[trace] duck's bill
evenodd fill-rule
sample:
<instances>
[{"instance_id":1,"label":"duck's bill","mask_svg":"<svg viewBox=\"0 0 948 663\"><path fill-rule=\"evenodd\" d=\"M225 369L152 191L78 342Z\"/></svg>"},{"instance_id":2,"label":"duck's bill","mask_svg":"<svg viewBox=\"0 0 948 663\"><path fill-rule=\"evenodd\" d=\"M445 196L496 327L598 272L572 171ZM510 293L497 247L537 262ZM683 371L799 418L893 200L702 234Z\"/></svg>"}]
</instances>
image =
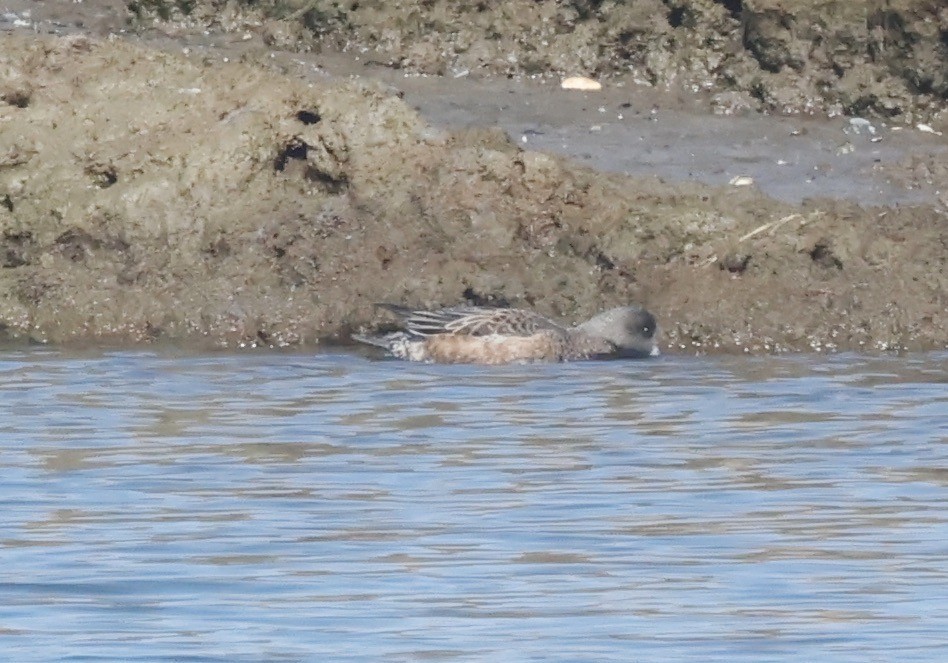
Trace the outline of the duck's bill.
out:
<instances>
[{"instance_id":1,"label":"duck's bill","mask_svg":"<svg viewBox=\"0 0 948 663\"><path fill-rule=\"evenodd\" d=\"M661 354L657 346L653 346L650 348L646 347L637 349L629 348L618 349L614 352L590 357L594 359L614 359L618 358L625 359L644 359L657 356Z\"/></svg>"}]
</instances>

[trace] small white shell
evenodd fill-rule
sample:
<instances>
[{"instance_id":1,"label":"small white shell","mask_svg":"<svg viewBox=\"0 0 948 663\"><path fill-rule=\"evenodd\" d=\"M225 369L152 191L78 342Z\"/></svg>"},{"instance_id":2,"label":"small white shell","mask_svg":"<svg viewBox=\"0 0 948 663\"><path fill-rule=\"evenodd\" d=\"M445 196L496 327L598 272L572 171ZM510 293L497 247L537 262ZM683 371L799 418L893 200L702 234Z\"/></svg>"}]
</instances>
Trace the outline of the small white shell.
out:
<instances>
[{"instance_id":1,"label":"small white shell","mask_svg":"<svg viewBox=\"0 0 948 663\"><path fill-rule=\"evenodd\" d=\"M752 177L744 175L739 175L732 178L728 183L732 186L749 186L755 183Z\"/></svg>"},{"instance_id":2,"label":"small white shell","mask_svg":"<svg viewBox=\"0 0 948 663\"><path fill-rule=\"evenodd\" d=\"M561 81L561 88L565 90L598 91L602 89L602 85L597 81L587 77L577 76L569 77Z\"/></svg>"},{"instance_id":3,"label":"small white shell","mask_svg":"<svg viewBox=\"0 0 948 663\"><path fill-rule=\"evenodd\" d=\"M927 133L931 133L936 135L941 136L942 132L936 130L929 125L920 123L916 125L916 129L921 132Z\"/></svg>"}]
</instances>

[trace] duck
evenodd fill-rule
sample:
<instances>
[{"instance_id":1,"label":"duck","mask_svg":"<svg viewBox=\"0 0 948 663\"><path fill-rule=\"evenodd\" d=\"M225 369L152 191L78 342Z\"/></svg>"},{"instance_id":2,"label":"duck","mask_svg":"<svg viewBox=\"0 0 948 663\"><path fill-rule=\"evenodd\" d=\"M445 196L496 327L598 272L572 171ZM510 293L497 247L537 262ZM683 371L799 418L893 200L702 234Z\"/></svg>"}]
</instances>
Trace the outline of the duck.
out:
<instances>
[{"instance_id":1,"label":"duck","mask_svg":"<svg viewBox=\"0 0 948 663\"><path fill-rule=\"evenodd\" d=\"M382 334L352 334L355 341L385 349L389 355L402 360L431 363L496 365L514 363L559 362L594 359L654 357L661 354L657 343L657 323L654 315L644 308L632 305L609 309L576 326L566 326L528 309L502 307L458 306L436 309L415 309L395 304L381 303L375 305L392 313L398 320L400 330Z\"/></svg>"}]
</instances>

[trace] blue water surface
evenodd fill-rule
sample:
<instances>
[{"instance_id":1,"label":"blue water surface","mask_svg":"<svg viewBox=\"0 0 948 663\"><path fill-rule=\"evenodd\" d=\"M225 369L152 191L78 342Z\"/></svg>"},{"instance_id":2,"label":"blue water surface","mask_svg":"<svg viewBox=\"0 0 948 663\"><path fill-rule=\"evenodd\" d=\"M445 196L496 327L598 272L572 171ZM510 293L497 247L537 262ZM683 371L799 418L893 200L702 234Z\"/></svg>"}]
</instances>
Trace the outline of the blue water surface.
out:
<instances>
[{"instance_id":1,"label":"blue water surface","mask_svg":"<svg viewBox=\"0 0 948 663\"><path fill-rule=\"evenodd\" d=\"M173 351L71 352L39 348L0 351L0 649L10 661L570 661L837 662L948 661L948 355L686 358L491 368L408 364L337 353L308 355L263 351L196 355Z\"/></svg>"}]
</instances>

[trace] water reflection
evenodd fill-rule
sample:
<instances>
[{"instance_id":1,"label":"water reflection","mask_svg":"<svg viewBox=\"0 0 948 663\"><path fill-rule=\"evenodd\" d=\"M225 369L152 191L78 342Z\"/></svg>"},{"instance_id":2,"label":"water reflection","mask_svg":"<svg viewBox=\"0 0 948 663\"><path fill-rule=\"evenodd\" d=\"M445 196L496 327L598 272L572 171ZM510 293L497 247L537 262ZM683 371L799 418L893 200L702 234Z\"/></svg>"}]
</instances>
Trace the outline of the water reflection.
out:
<instances>
[{"instance_id":1,"label":"water reflection","mask_svg":"<svg viewBox=\"0 0 948 663\"><path fill-rule=\"evenodd\" d=\"M38 349L0 354L0 470L0 544L5 564L0 639L14 660L419 660L831 660L937 660L948 653L948 528L944 506L948 492L948 354L891 358L819 357L685 359L499 368L421 366L341 355L117 353L73 355Z\"/></svg>"}]
</instances>

